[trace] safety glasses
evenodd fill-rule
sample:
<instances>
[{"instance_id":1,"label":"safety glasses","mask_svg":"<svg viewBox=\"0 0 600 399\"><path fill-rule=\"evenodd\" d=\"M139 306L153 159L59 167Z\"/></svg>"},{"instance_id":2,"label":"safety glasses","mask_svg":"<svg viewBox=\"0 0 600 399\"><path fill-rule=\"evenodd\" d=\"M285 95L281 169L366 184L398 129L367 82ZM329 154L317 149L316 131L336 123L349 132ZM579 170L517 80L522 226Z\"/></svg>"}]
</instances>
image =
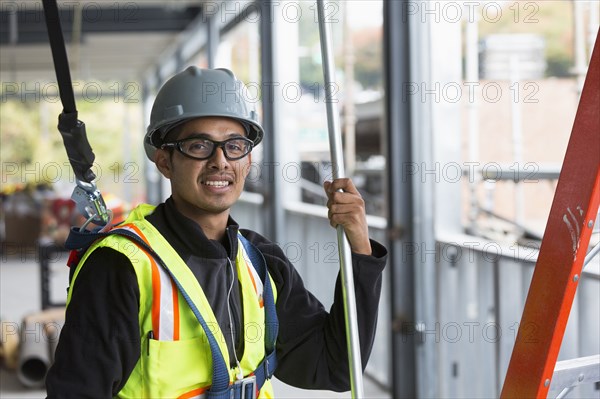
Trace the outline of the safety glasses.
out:
<instances>
[{"instance_id":1,"label":"safety glasses","mask_svg":"<svg viewBox=\"0 0 600 399\"><path fill-rule=\"evenodd\" d=\"M243 158L253 150L253 142L247 138L241 137L232 138L222 141L215 141L207 138L195 137L188 138L162 144L161 148L175 148L184 155L197 160L204 160L213 156L217 148L222 148L225 156L228 160L237 160Z\"/></svg>"}]
</instances>

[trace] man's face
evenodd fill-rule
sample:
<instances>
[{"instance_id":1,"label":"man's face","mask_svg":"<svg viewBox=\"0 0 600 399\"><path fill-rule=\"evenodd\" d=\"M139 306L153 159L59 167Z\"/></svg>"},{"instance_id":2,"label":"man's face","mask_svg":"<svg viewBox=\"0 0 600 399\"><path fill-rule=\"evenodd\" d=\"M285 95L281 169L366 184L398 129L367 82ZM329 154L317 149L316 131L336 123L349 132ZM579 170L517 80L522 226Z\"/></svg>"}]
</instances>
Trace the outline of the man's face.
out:
<instances>
[{"instance_id":1,"label":"man's face","mask_svg":"<svg viewBox=\"0 0 600 399\"><path fill-rule=\"evenodd\" d=\"M213 154L210 158L203 160L190 159L175 149L171 154L166 150L157 150L156 163L163 175L171 180L172 194L175 203L179 210L188 216L211 215L221 214L228 211L237 200L243 190L245 179L249 171L251 159L250 154L238 160L228 160L225 156L222 148L216 148ZM243 125L233 119L218 117L205 117L191 120L184 124L176 140L180 140L194 136L200 136L216 141L223 141L231 138L247 136Z\"/></svg>"}]
</instances>

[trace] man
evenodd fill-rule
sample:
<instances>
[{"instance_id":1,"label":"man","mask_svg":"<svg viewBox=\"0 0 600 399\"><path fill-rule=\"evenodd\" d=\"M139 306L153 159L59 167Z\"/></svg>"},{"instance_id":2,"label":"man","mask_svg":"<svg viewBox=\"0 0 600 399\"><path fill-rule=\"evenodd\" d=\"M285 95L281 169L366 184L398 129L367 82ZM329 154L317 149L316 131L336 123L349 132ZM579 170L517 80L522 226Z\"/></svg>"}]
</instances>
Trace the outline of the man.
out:
<instances>
[{"instance_id":1,"label":"man","mask_svg":"<svg viewBox=\"0 0 600 399\"><path fill-rule=\"evenodd\" d=\"M229 211L241 194L251 161L251 149L260 142L264 134L254 111L249 110L241 94L241 84L228 69L207 70L190 67L167 81L156 96L145 141L146 153L171 184L172 197L155 208L145 204L135 209L115 234L94 243L79 262L69 292L67 313L54 363L46 378L48 397L152 397L265 398L274 396L269 379L273 372L280 380L297 387L343 391L349 389L348 365L342 296L339 282L335 289L335 300L329 313L303 285L301 278L279 247L252 230L240 230ZM385 248L369 239L363 201L350 179L341 179L325 183L331 226L343 225L351 245L363 366L367 362L374 338L382 273L387 254ZM267 274L260 275L260 265L266 263Z\"/></svg>"}]
</instances>

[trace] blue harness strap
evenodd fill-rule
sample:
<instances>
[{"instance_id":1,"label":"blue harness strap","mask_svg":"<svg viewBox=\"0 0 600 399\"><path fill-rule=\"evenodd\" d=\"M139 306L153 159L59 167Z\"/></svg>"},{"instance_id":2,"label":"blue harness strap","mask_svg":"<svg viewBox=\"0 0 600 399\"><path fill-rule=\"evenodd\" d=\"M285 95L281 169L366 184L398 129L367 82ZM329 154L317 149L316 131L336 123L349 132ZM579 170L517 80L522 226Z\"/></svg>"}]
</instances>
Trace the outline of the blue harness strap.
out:
<instances>
[{"instance_id":1,"label":"blue harness strap","mask_svg":"<svg viewBox=\"0 0 600 399\"><path fill-rule=\"evenodd\" d=\"M263 297L265 313L265 357L254 373L259 391L264 382L272 377L277 366L277 361L275 347L279 326L273 291L265 260L261 252L249 241L242 235L242 234L238 234L239 239L247 253L253 266L259 274L264 286Z\"/></svg>"},{"instance_id":2,"label":"blue harness strap","mask_svg":"<svg viewBox=\"0 0 600 399\"><path fill-rule=\"evenodd\" d=\"M265 337L265 346L268 355L274 350L278 332L278 319L275 306L274 296L265 260L261 252L249 241L241 234L237 234L248 255L252 264L259 274L264 286L263 296L265 309L266 330Z\"/></svg>"},{"instance_id":3,"label":"blue harness strap","mask_svg":"<svg viewBox=\"0 0 600 399\"><path fill-rule=\"evenodd\" d=\"M97 239L113 235L119 235L131 240L140 246L157 261L157 262L170 276L200 324L206 335L209 343L213 364L212 383L211 387L206 393L207 399L231 399L254 398L257 391L261 389L265 382L273 376L277 365L275 346L278 333L278 322L273 291L264 257L260 251L242 235L238 234L239 239L247 253L253 266L261 278L264 288L263 296L265 313L265 357L253 373L254 381L248 384L245 379L239 383L229 384L229 375L228 368L213 334L196 306L175 276L156 252L136 234L129 230L116 228L107 232L101 233L97 232L81 231L77 228L72 228L65 245L66 249L86 249Z\"/></svg>"}]
</instances>

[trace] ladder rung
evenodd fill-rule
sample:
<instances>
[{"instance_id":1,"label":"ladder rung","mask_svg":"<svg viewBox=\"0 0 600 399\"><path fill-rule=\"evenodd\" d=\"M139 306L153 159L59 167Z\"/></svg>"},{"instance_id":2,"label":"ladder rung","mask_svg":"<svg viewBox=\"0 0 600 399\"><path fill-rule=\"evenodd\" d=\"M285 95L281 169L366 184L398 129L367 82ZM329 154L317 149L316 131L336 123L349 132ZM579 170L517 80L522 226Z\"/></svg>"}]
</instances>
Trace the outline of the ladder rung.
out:
<instances>
[{"instance_id":1,"label":"ladder rung","mask_svg":"<svg viewBox=\"0 0 600 399\"><path fill-rule=\"evenodd\" d=\"M591 356L583 357L567 360L557 362L554 371L549 391L549 397L555 397L565 389L573 388L579 385L597 382L600 381L600 354Z\"/></svg>"}]
</instances>

